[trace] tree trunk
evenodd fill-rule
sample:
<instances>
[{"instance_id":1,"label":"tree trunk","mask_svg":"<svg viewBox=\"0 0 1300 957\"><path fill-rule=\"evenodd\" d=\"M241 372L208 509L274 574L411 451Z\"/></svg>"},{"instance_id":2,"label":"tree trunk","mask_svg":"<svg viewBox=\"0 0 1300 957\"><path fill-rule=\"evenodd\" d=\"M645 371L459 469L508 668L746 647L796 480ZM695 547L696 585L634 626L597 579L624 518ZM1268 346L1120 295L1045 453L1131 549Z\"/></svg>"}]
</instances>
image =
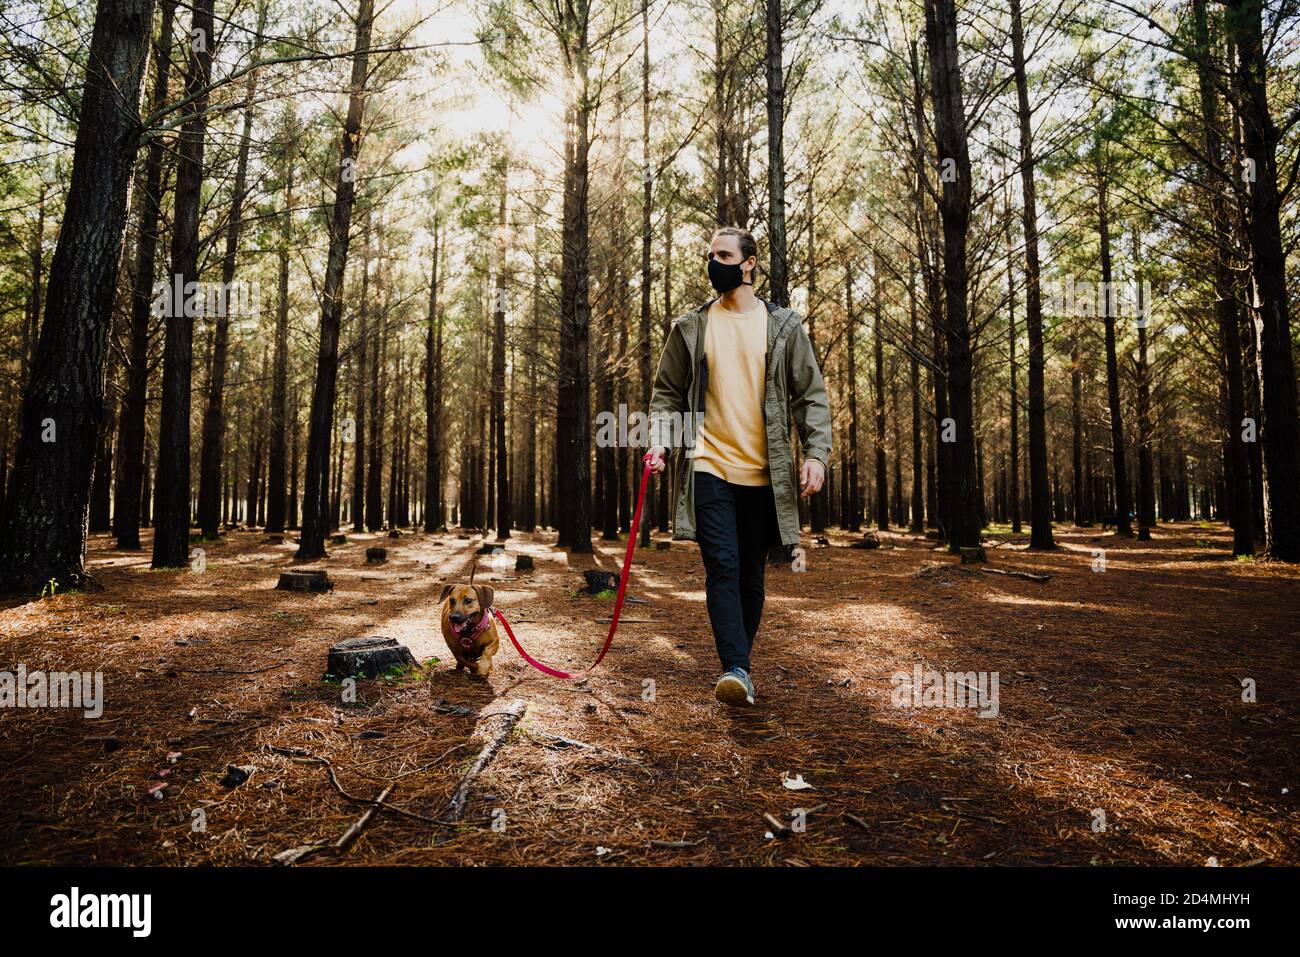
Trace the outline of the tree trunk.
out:
<instances>
[{"instance_id":1,"label":"tree trunk","mask_svg":"<svg viewBox=\"0 0 1300 957\"><path fill-rule=\"evenodd\" d=\"M355 193L356 160L358 155L363 114L373 13L373 0L359 0L348 112L341 144L335 196L329 228L329 249L321 300L322 307L316 376L311 407L301 536L297 559L306 560L324 557L324 541L328 528L328 491L330 455L337 376L339 331L341 322L343 283L346 267L351 216Z\"/></svg>"},{"instance_id":2,"label":"tree trunk","mask_svg":"<svg viewBox=\"0 0 1300 957\"><path fill-rule=\"evenodd\" d=\"M287 513L287 526L291 531L300 528L298 507L299 501L299 481L300 433L298 417L300 401L298 387L295 385L290 402L289 430L291 434L289 476L289 489Z\"/></svg>"},{"instance_id":3,"label":"tree trunk","mask_svg":"<svg viewBox=\"0 0 1300 957\"><path fill-rule=\"evenodd\" d=\"M934 422L928 431L930 454L927 467L929 492L928 512L941 540L950 538L951 495L949 486L950 464L949 444L940 440L940 433L949 414L948 387L946 383L946 359L944 342L943 294L937 250L933 242L927 242L927 224L931 221L927 201L927 168L922 71L917 44L914 40L909 47L912 79L912 114L915 157L914 199L916 220L917 260L922 263L929 323L932 337L932 367L929 371L928 382L934 405Z\"/></svg>"},{"instance_id":4,"label":"tree trunk","mask_svg":"<svg viewBox=\"0 0 1300 957\"><path fill-rule=\"evenodd\" d=\"M1091 523L1091 515L1088 506L1089 499L1084 473L1083 425L1081 363L1078 332L1075 328L1070 335L1071 389L1073 520L1076 526L1082 527Z\"/></svg>"},{"instance_id":5,"label":"tree trunk","mask_svg":"<svg viewBox=\"0 0 1300 957\"><path fill-rule=\"evenodd\" d=\"M892 500L893 516L893 524L901 527L908 525L907 504L902 494L901 417L898 398L898 358L896 352L891 358L888 374L893 431L892 441L893 447L893 496Z\"/></svg>"},{"instance_id":6,"label":"tree trunk","mask_svg":"<svg viewBox=\"0 0 1300 957\"><path fill-rule=\"evenodd\" d=\"M449 446L445 438L444 387L445 366L444 359L444 322L441 310L436 313L434 351L434 408L438 437L434 467L435 478L432 505L438 529L444 528L446 523L446 504L444 498L445 463ZM445 274L445 239L439 238L437 249L439 277Z\"/></svg>"},{"instance_id":7,"label":"tree trunk","mask_svg":"<svg viewBox=\"0 0 1300 957\"><path fill-rule=\"evenodd\" d=\"M648 414L653 385L653 370L651 346L652 219L653 186L650 147L651 125L649 5L645 3L642 7L642 157L643 170L641 276L640 286L641 300L638 347L639 375L641 385L640 408ZM648 487L640 529L640 542L643 547L650 544L651 529L656 517L655 497ZM638 455L634 472L639 478L644 464ZM529 469L532 469L531 452L532 435L530 431L530 454Z\"/></svg>"},{"instance_id":8,"label":"tree trunk","mask_svg":"<svg viewBox=\"0 0 1300 957\"><path fill-rule=\"evenodd\" d=\"M1013 534L1020 534L1022 530L1020 504L1019 445L1019 409L1018 378L1016 364L1017 332L1015 309L1015 287L1009 212L1006 221L1008 304L1008 367L1010 391L1009 400L1009 488L1006 496L1005 507L1009 512Z\"/></svg>"},{"instance_id":9,"label":"tree trunk","mask_svg":"<svg viewBox=\"0 0 1300 957\"><path fill-rule=\"evenodd\" d=\"M1106 173L1099 160L1097 170L1098 227L1100 242L1102 294L1100 303L1104 316L1108 403L1112 448L1113 478L1115 502L1114 522L1117 536L1132 537L1130 493L1122 421L1122 412L1115 324L1118 300L1114 293L1110 245L1110 229Z\"/></svg>"},{"instance_id":10,"label":"tree trunk","mask_svg":"<svg viewBox=\"0 0 1300 957\"><path fill-rule=\"evenodd\" d=\"M492 347L491 396L491 414L495 440L496 511L497 542L510 539L511 520L506 433L505 384L506 350L506 278L507 252L503 238L498 253L493 320L494 330ZM502 159L498 219L501 237L505 235L507 226L507 196L509 169L508 160Z\"/></svg>"},{"instance_id":11,"label":"tree trunk","mask_svg":"<svg viewBox=\"0 0 1300 957\"><path fill-rule=\"evenodd\" d=\"M284 532L286 524L286 412L288 365L289 273L289 259L293 237L292 225L294 202L295 151L296 146L292 128L296 121L290 112L287 123L289 140L284 145L284 161L286 165L285 206L281 216L278 256L278 295L270 421L270 444L268 470L268 499L266 531L276 533Z\"/></svg>"},{"instance_id":12,"label":"tree trunk","mask_svg":"<svg viewBox=\"0 0 1300 957\"><path fill-rule=\"evenodd\" d=\"M845 276L846 318L846 350L849 417L849 436L847 446L848 471L847 475L848 493L846 501L846 514L842 519L843 528L855 532L860 529L862 514L860 495L858 466L859 458L859 426L857 400L856 331L857 322L852 293L853 268L846 265Z\"/></svg>"},{"instance_id":13,"label":"tree trunk","mask_svg":"<svg viewBox=\"0 0 1300 957\"><path fill-rule=\"evenodd\" d=\"M785 93L783 62L783 25L781 0L766 0L766 97L768 140L768 175L769 211L767 227L770 260L769 299L779 305L789 306L787 244L785 214L785 174L783 140Z\"/></svg>"},{"instance_id":14,"label":"tree trunk","mask_svg":"<svg viewBox=\"0 0 1300 957\"><path fill-rule=\"evenodd\" d=\"M170 307L166 313L157 471L155 483L155 532L151 564L153 568L183 567L188 563L190 516L190 429L194 308L205 301L199 282L199 255L206 120L213 45L213 0L197 0L192 8L191 39L185 89L191 99L179 137L171 257L171 268L166 299ZM191 283L201 290L191 298Z\"/></svg>"},{"instance_id":15,"label":"tree trunk","mask_svg":"<svg viewBox=\"0 0 1300 957\"><path fill-rule=\"evenodd\" d=\"M370 396L369 369L370 300L369 285L370 261L370 232L371 214L368 206L363 212L362 239L362 275L360 297L357 307L357 324L353 339L354 410L352 443L353 449L352 497L353 503L352 526L354 533L366 530L368 502L367 467L367 404Z\"/></svg>"},{"instance_id":16,"label":"tree trunk","mask_svg":"<svg viewBox=\"0 0 1300 957\"><path fill-rule=\"evenodd\" d=\"M662 323L662 343L666 344L673 319L672 306L672 267L673 245L672 241L673 217L673 206L670 199L666 204L664 226L664 274L663 279L664 311ZM671 455L666 470L657 478L658 486L658 504L659 530L664 533L668 532L676 501L673 491L676 487Z\"/></svg>"},{"instance_id":17,"label":"tree trunk","mask_svg":"<svg viewBox=\"0 0 1300 957\"><path fill-rule=\"evenodd\" d=\"M440 496L439 463L442 445L441 412L438 382L441 374L439 350L441 337L441 320L438 301L440 276L439 271L439 249L440 239L438 221L435 213L432 229L433 241L429 300L426 321L425 368L424 384L426 439L424 529L428 533L436 532L442 524Z\"/></svg>"},{"instance_id":18,"label":"tree trunk","mask_svg":"<svg viewBox=\"0 0 1300 957\"><path fill-rule=\"evenodd\" d=\"M1211 246L1217 318L1224 375L1226 426L1225 440L1229 507L1234 536L1234 555L1253 554L1254 506L1247 449L1241 433L1245 413L1240 322L1237 307L1231 259L1232 240L1225 189L1229 182L1223 163L1223 137L1220 127L1218 94L1214 86L1208 18L1205 0L1192 0L1197 55L1196 62L1207 179L1212 215L1213 242Z\"/></svg>"},{"instance_id":19,"label":"tree trunk","mask_svg":"<svg viewBox=\"0 0 1300 957\"><path fill-rule=\"evenodd\" d=\"M1035 166L1032 133L1032 113L1029 102L1025 63L1020 0L1011 0L1013 67L1017 92L1023 227L1025 242L1026 329L1029 341L1028 377L1029 465L1029 494L1032 549L1051 549L1055 547L1052 529L1052 507L1048 474L1044 374L1045 363L1043 343L1039 242L1036 199ZM1017 516L1019 512L1019 488L1017 484L1014 494ZM1018 416L1018 409L1013 405L1013 416ZM1012 474L1018 474L1018 459Z\"/></svg>"},{"instance_id":20,"label":"tree trunk","mask_svg":"<svg viewBox=\"0 0 1300 957\"><path fill-rule=\"evenodd\" d=\"M943 284L948 388L953 431L949 445L950 532L949 549L954 552L963 547L978 546L980 537L979 496L973 415L973 363L968 305L969 268L966 257L971 195L970 166L956 31L957 18L954 0L926 0L926 31L934 108L936 144L942 183L940 213L943 229Z\"/></svg>"},{"instance_id":21,"label":"tree trunk","mask_svg":"<svg viewBox=\"0 0 1300 957\"><path fill-rule=\"evenodd\" d=\"M384 520L383 495L386 377L388 330L387 309L380 309L380 326L371 325L367 332L368 340L373 340L373 351L368 363L369 430L366 518L368 531L382 530ZM381 233L379 262L383 262L383 246Z\"/></svg>"},{"instance_id":22,"label":"tree trunk","mask_svg":"<svg viewBox=\"0 0 1300 957\"><path fill-rule=\"evenodd\" d=\"M1262 403L1259 436L1263 449L1264 530L1267 556L1283 561L1300 562L1300 425L1297 419L1297 389L1289 321L1286 276L1286 257L1282 242L1280 222L1281 195L1278 188L1277 151L1279 132L1272 119L1267 96L1267 73L1262 26L1263 0L1227 0L1226 26L1238 53L1234 80L1244 151L1247 159L1249 216L1248 221L1256 350Z\"/></svg>"},{"instance_id":23,"label":"tree trunk","mask_svg":"<svg viewBox=\"0 0 1300 957\"><path fill-rule=\"evenodd\" d=\"M89 532L94 533L108 532L110 528L111 482L115 430L113 426L115 411L111 402L106 409L97 444L89 509Z\"/></svg>"},{"instance_id":24,"label":"tree trunk","mask_svg":"<svg viewBox=\"0 0 1300 957\"><path fill-rule=\"evenodd\" d=\"M917 294L915 268L913 264L909 269L908 281L911 353L909 366L911 398L912 489L911 494L911 519L909 530L914 533L924 533L925 515L923 449L921 422L921 393L919 352L921 347L919 335Z\"/></svg>"},{"instance_id":25,"label":"tree trunk","mask_svg":"<svg viewBox=\"0 0 1300 957\"><path fill-rule=\"evenodd\" d=\"M874 367L875 451L875 505L877 529L888 530L889 526L887 458L885 448L886 422L884 398L883 333L882 287L882 269L873 257L872 296L874 327L873 333Z\"/></svg>"},{"instance_id":26,"label":"tree trunk","mask_svg":"<svg viewBox=\"0 0 1300 957\"><path fill-rule=\"evenodd\" d=\"M404 386L402 343L399 336L396 346L396 374L394 382L392 442L387 498L388 506L388 528L395 529L400 523L400 459L402 435L398 425L402 420Z\"/></svg>"},{"instance_id":27,"label":"tree trunk","mask_svg":"<svg viewBox=\"0 0 1300 957\"><path fill-rule=\"evenodd\" d=\"M98 427L103 415L103 368L107 331L110 324L139 129L140 92L147 67L153 0L119 0L98 5L91 39L65 212L50 270L44 317L23 402L22 425L0 533L0 589L32 593L53 580L61 590L89 583L84 566L88 499Z\"/></svg>"},{"instance_id":28,"label":"tree trunk","mask_svg":"<svg viewBox=\"0 0 1300 957\"><path fill-rule=\"evenodd\" d=\"M592 102L590 93L588 31L590 9L588 0L578 0L565 10L563 43L572 74L571 83L575 98L566 109L566 169L562 234L561 345L557 378L557 414L561 424L557 432L557 496L560 506L560 544L575 553L591 553L591 512L589 402L589 331L590 327L589 274L589 133Z\"/></svg>"},{"instance_id":29,"label":"tree trunk","mask_svg":"<svg viewBox=\"0 0 1300 957\"><path fill-rule=\"evenodd\" d=\"M827 515L832 489L832 477L829 462L827 479L823 488L809 497L806 504L811 530L816 536L826 531ZM819 299L817 257L809 257L808 264L807 324L810 343L814 358L817 354L817 306ZM808 227L808 248L816 249L815 180L810 178L807 191ZM777 552L774 548L773 557L779 553L784 560L787 549ZM795 447L796 457L802 450L797 442ZM787 420L786 427L788 435L791 423ZM800 467L800 461L796 458L796 468ZM800 497L801 508L805 500Z\"/></svg>"},{"instance_id":30,"label":"tree trunk","mask_svg":"<svg viewBox=\"0 0 1300 957\"><path fill-rule=\"evenodd\" d=\"M119 549L140 549L140 537L142 497L146 482L144 461L150 335L161 205L164 142L160 136L149 141L142 170L143 184L138 194L137 209L139 236L137 241L130 316L130 345L120 417L114 511L114 531ZM167 101L175 5L175 0L162 0L160 26L155 52L154 82L150 103L150 110L158 110Z\"/></svg>"},{"instance_id":31,"label":"tree trunk","mask_svg":"<svg viewBox=\"0 0 1300 957\"><path fill-rule=\"evenodd\" d=\"M1137 509L1139 540L1150 540L1150 529L1155 525L1155 507L1154 476L1152 456L1152 424L1150 414L1150 367L1148 361L1147 322L1145 311L1149 305L1145 300L1140 281L1135 273L1139 261L1139 240L1135 229L1133 236L1135 279L1138 285L1138 338L1137 375L1138 392L1137 401L1139 470Z\"/></svg>"},{"instance_id":32,"label":"tree trunk","mask_svg":"<svg viewBox=\"0 0 1300 957\"><path fill-rule=\"evenodd\" d=\"M214 319L212 354L201 431L200 474L197 519L204 539L216 537L220 521L221 462L225 431L224 396L230 321L228 310L223 309ZM227 224L221 274L222 289L229 290L235 274L245 198L257 72L252 70L247 77L242 130L232 190L231 207ZM256 33L250 55L255 57L260 48L267 15L267 0L261 0L258 8Z\"/></svg>"}]
</instances>

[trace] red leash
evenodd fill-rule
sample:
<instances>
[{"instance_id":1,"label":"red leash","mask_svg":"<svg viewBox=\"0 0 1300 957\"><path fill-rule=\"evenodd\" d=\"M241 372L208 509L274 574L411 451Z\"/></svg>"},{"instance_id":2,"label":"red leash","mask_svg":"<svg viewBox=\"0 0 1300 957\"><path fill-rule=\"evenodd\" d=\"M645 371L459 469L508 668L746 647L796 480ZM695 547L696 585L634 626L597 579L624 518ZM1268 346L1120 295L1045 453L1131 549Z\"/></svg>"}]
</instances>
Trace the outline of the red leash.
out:
<instances>
[{"instance_id":1,"label":"red leash","mask_svg":"<svg viewBox=\"0 0 1300 957\"><path fill-rule=\"evenodd\" d=\"M624 601L627 582L645 497L652 468L648 452L643 458L646 462L641 479L637 501L632 521L614 609L609 631L601 651L593 663L584 671L574 674L550 667L534 658L525 650L515 636L504 616L493 607L492 613L504 628L510 640L519 653L531 666L544 673L558 678L571 679L584 677L596 668L609 650L616 630Z\"/></svg>"}]
</instances>

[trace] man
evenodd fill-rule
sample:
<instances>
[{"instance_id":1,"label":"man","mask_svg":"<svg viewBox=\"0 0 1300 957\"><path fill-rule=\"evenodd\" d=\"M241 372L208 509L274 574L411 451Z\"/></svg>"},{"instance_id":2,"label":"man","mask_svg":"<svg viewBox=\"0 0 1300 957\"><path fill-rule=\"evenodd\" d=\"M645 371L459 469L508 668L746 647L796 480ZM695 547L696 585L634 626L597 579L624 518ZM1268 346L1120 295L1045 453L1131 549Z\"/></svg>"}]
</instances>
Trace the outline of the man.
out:
<instances>
[{"instance_id":1,"label":"man","mask_svg":"<svg viewBox=\"0 0 1300 957\"><path fill-rule=\"evenodd\" d=\"M714 687L717 699L729 705L754 704L750 655L764 603L764 567L769 547L798 544L800 531L788 422L793 414L805 456L799 481L805 499L822 488L832 443L828 397L808 336L796 312L755 297L752 286L757 260L757 245L749 231L724 226L713 233L707 264L709 279L719 297L674 320L657 369L650 409L650 455L655 472L664 471L666 447L688 446L680 456L674 539L697 540L706 571L706 603L723 673Z\"/></svg>"}]
</instances>

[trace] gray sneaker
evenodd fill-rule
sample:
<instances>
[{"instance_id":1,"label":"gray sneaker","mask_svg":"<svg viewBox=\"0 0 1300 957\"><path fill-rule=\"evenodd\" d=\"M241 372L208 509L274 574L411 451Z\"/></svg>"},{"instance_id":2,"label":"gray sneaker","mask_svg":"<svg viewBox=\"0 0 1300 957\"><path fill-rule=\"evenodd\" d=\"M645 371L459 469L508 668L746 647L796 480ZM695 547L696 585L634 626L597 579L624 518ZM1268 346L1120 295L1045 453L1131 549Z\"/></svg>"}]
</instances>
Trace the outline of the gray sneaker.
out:
<instances>
[{"instance_id":1,"label":"gray sneaker","mask_svg":"<svg viewBox=\"0 0 1300 957\"><path fill-rule=\"evenodd\" d=\"M754 705L754 686L749 675L743 668L733 667L724 673L719 679L715 687L715 696L717 700L731 706Z\"/></svg>"}]
</instances>

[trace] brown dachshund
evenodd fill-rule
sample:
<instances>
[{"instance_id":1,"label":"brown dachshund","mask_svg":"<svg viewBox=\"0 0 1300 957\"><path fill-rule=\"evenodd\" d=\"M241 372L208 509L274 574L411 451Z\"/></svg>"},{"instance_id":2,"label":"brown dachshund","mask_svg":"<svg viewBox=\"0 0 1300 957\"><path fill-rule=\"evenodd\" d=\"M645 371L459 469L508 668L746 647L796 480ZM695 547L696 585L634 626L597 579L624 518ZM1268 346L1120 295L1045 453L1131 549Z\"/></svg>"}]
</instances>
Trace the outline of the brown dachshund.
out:
<instances>
[{"instance_id":1,"label":"brown dachshund","mask_svg":"<svg viewBox=\"0 0 1300 957\"><path fill-rule=\"evenodd\" d=\"M443 637L457 663L457 670L466 669L474 676L484 678L490 676L493 657L499 649L499 640L495 618L490 612L495 592L491 586L446 584L443 588L440 599L443 606L441 621Z\"/></svg>"}]
</instances>

